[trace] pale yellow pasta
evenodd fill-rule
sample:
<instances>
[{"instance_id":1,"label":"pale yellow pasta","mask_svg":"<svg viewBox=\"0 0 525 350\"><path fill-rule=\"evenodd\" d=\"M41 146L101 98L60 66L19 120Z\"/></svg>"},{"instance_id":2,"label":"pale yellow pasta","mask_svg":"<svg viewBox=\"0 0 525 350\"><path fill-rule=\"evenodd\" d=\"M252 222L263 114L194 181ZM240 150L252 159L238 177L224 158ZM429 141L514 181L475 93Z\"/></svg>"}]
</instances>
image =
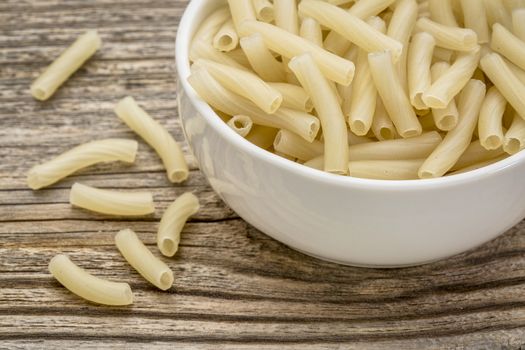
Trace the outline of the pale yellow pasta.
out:
<instances>
[{"instance_id":1,"label":"pale yellow pasta","mask_svg":"<svg viewBox=\"0 0 525 350\"><path fill-rule=\"evenodd\" d=\"M495 163L508 157L508 155L504 154L488 160L471 165L457 170L449 173L446 176L459 174L474 170L479 169L484 167Z\"/></svg>"},{"instance_id":2,"label":"pale yellow pasta","mask_svg":"<svg viewBox=\"0 0 525 350\"><path fill-rule=\"evenodd\" d=\"M448 49L460 51L470 51L476 49L478 40L476 33L472 29L455 27L443 25L426 18L419 18L416 23L416 27L418 30L427 32L435 38L437 46Z\"/></svg>"},{"instance_id":3,"label":"pale yellow pasta","mask_svg":"<svg viewBox=\"0 0 525 350\"><path fill-rule=\"evenodd\" d=\"M226 52L227 57L228 56L244 67L244 68L249 70L251 66L251 65L247 57L242 49L243 48L238 47L230 51Z\"/></svg>"},{"instance_id":4,"label":"pale yellow pasta","mask_svg":"<svg viewBox=\"0 0 525 350\"><path fill-rule=\"evenodd\" d=\"M396 63L400 58L403 46L400 42L385 35L362 20L341 8L319 0L302 0L299 6L299 14L313 18L323 25L337 32L356 45L368 52L374 52L380 50L390 50L392 54L392 58Z\"/></svg>"},{"instance_id":5,"label":"pale yellow pasta","mask_svg":"<svg viewBox=\"0 0 525 350\"><path fill-rule=\"evenodd\" d=\"M193 42L200 41L211 45L213 38L219 29L230 17L230 11L228 7L222 7L215 11L210 15L202 22L193 38Z\"/></svg>"},{"instance_id":6,"label":"pale yellow pasta","mask_svg":"<svg viewBox=\"0 0 525 350\"><path fill-rule=\"evenodd\" d=\"M475 70L479 62L480 50L477 49L470 52L460 53L450 68L437 79L423 95L422 98L423 102L430 108L446 108L452 100L468 82Z\"/></svg>"},{"instance_id":7,"label":"pale yellow pasta","mask_svg":"<svg viewBox=\"0 0 525 350\"><path fill-rule=\"evenodd\" d=\"M255 33L240 39L240 44L254 71L263 79L268 82L275 82L284 81L286 78L285 70L283 66L272 54L269 50L264 41L262 35L258 33Z\"/></svg>"},{"instance_id":8,"label":"pale yellow pasta","mask_svg":"<svg viewBox=\"0 0 525 350\"><path fill-rule=\"evenodd\" d=\"M27 183L30 188L34 190L48 186L77 171L84 168L101 162L120 161L128 163L133 163L135 159L138 147L138 143L134 140L120 139L106 139L89 142L78 146L45 163L37 165L30 169L27 176Z\"/></svg>"},{"instance_id":9,"label":"pale yellow pasta","mask_svg":"<svg viewBox=\"0 0 525 350\"><path fill-rule=\"evenodd\" d=\"M343 114L339 105L335 94L317 66L314 60L310 54L302 54L292 59L289 64L290 69L294 72L303 87L310 97L321 121L324 139L324 148L326 156L324 166L325 171L338 174L346 174L348 171L347 166L348 160L347 131Z\"/></svg>"},{"instance_id":10,"label":"pale yellow pasta","mask_svg":"<svg viewBox=\"0 0 525 350\"><path fill-rule=\"evenodd\" d=\"M487 19L490 26L492 26L496 23L499 23L509 29L513 28L512 27L512 20L510 15L507 11L502 1L503 0L483 0L486 10Z\"/></svg>"},{"instance_id":11,"label":"pale yellow pasta","mask_svg":"<svg viewBox=\"0 0 525 350\"><path fill-rule=\"evenodd\" d=\"M499 54L494 53L488 54L483 57L480 62L482 69L491 81L514 109L519 113L522 118L525 118L525 84L522 83L512 71Z\"/></svg>"},{"instance_id":12,"label":"pale yellow pasta","mask_svg":"<svg viewBox=\"0 0 525 350\"><path fill-rule=\"evenodd\" d=\"M525 121L519 115L515 114L513 121L510 127L505 134L503 148L505 152L512 155L516 153L525 148Z\"/></svg>"},{"instance_id":13,"label":"pale yellow pasta","mask_svg":"<svg viewBox=\"0 0 525 350\"><path fill-rule=\"evenodd\" d=\"M520 40L525 41L525 8L518 8L513 11L512 12L512 26L513 34L520 39Z\"/></svg>"},{"instance_id":14,"label":"pale yellow pasta","mask_svg":"<svg viewBox=\"0 0 525 350\"><path fill-rule=\"evenodd\" d=\"M344 5L345 5L356 2L356 0L324 0L331 4L339 6Z\"/></svg>"},{"instance_id":15,"label":"pale yellow pasta","mask_svg":"<svg viewBox=\"0 0 525 350\"><path fill-rule=\"evenodd\" d=\"M308 160L324 153L324 146L322 142L315 140L311 142L306 141L295 134L285 130L280 130L276 136L273 145L276 151L301 160Z\"/></svg>"},{"instance_id":16,"label":"pale yellow pasta","mask_svg":"<svg viewBox=\"0 0 525 350\"><path fill-rule=\"evenodd\" d=\"M481 145L488 150L492 150L501 147L503 140L503 123L502 121L506 106L506 101L494 85L488 91L481 107L478 125L478 134Z\"/></svg>"},{"instance_id":17,"label":"pale yellow pasta","mask_svg":"<svg viewBox=\"0 0 525 350\"><path fill-rule=\"evenodd\" d=\"M454 15L453 10L452 4L453 0L429 0L428 2L429 6L430 16L432 20L436 22L444 25L457 27L458 24Z\"/></svg>"},{"instance_id":18,"label":"pale yellow pasta","mask_svg":"<svg viewBox=\"0 0 525 350\"><path fill-rule=\"evenodd\" d=\"M364 1L358 1L346 11L359 19L365 20L370 17L377 15L393 3L396 0L368 0ZM324 47L328 50L338 55L342 55L349 49L351 44L346 38L335 31L331 31L324 40Z\"/></svg>"},{"instance_id":19,"label":"pale yellow pasta","mask_svg":"<svg viewBox=\"0 0 525 350\"><path fill-rule=\"evenodd\" d=\"M490 38L489 28L488 26L485 8L483 1L477 0L460 0L461 5L463 10L464 22L465 27L473 30L477 33L478 44L488 43Z\"/></svg>"},{"instance_id":20,"label":"pale yellow pasta","mask_svg":"<svg viewBox=\"0 0 525 350\"><path fill-rule=\"evenodd\" d=\"M432 113L428 113L418 117L420 124L421 124L424 131L435 131L439 130L435 124L435 122Z\"/></svg>"},{"instance_id":21,"label":"pale yellow pasta","mask_svg":"<svg viewBox=\"0 0 525 350\"><path fill-rule=\"evenodd\" d=\"M244 21L251 20L256 20L256 16L254 8L251 0L227 0L228 2L230 11L237 33L240 33L240 29L241 25Z\"/></svg>"},{"instance_id":22,"label":"pale yellow pasta","mask_svg":"<svg viewBox=\"0 0 525 350\"><path fill-rule=\"evenodd\" d=\"M364 160L390 160L417 159L426 158L440 143L442 139L439 133L435 131L432 131L415 137L404 139L397 139L375 142L371 142L352 145L349 148L349 158L351 161Z\"/></svg>"},{"instance_id":23,"label":"pale yellow pasta","mask_svg":"<svg viewBox=\"0 0 525 350\"><path fill-rule=\"evenodd\" d=\"M275 17L273 3L268 0L253 0L253 3L256 16L258 20L265 22L271 22L273 21Z\"/></svg>"},{"instance_id":24,"label":"pale yellow pasta","mask_svg":"<svg viewBox=\"0 0 525 350\"><path fill-rule=\"evenodd\" d=\"M321 27L319 23L315 20L309 17L302 20L300 28L300 36L309 41L315 44L320 47L324 46L323 45L323 36Z\"/></svg>"},{"instance_id":25,"label":"pale yellow pasta","mask_svg":"<svg viewBox=\"0 0 525 350\"><path fill-rule=\"evenodd\" d=\"M271 87L280 92L283 97L283 101L281 106L293 109L295 109L307 112L311 112L313 109L313 104L310 98L306 92L302 87L296 85L285 83L277 83L268 83Z\"/></svg>"},{"instance_id":26,"label":"pale yellow pasta","mask_svg":"<svg viewBox=\"0 0 525 350\"><path fill-rule=\"evenodd\" d=\"M504 151L501 147L494 150L487 150L481 145L480 140L477 140L472 142L451 169L451 171L456 171L479 163L484 162L504 154Z\"/></svg>"},{"instance_id":27,"label":"pale yellow pasta","mask_svg":"<svg viewBox=\"0 0 525 350\"><path fill-rule=\"evenodd\" d=\"M200 207L198 198L190 192L186 192L180 196L172 203L168 206L161 219L157 233L157 245L162 254L171 258L177 252L179 245L182 230L188 218L197 213Z\"/></svg>"},{"instance_id":28,"label":"pale yellow pasta","mask_svg":"<svg viewBox=\"0 0 525 350\"><path fill-rule=\"evenodd\" d=\"M432 114L434 121L435 126L439 129L444 131L448 131L452 129L457 125L458 119L458 112L455 100L453 98L445 108L432 108ZM436 81L440 77L449 69L450 65L445 62L438 62L432 65L431 70L432 82Z\"/></svg>"},{"instance_id":29,"label":"pale yellow pasta","mask_svg":"<svg viewBox=\"0 0 525 350\"><path fill-rule=\"evenodd\" d=\"M289 59L306 52L310 53L325 77L342 85L349 85L353 78L355 68L353 63L343 58L333 54L298 36L290 33L280 28L267 23L251 21L246 21L243 25L240 35L250 35L254 33L260 33L269 49L278 53Z\"/></svg>"},{"instance_id":30,"label":"pale yellow pasta","mask_svg":"<svg viewBox=\"0 0 525 350\"><path fill-rule=\"evenodd\" d=\"M105 214L124 216L139 216L151 214L155 211L152 194L149 192L126 192L96 188L78 183L75 183L72 187L70 193L69 200L72 205L92 211Z\"/></svg>"},{"instance_id":31,"label":"pale yellow pasta","mask_svg":"<svg viewBox=\"0 0 525 350\"><path fill-rule=\"evenodd\" d=\"M446 49L439 47L434 47L433 56L434 59L438 61L444 61L448 63L451 61L454 55L454 51Z\"/></svg>"},{"instance_id":32,"label":"pale yellow pasta","mask_svg":"<svg viewBox=\"0 0 525 350\"><path fill-rule=\"evenodd\" d=\"M316 136L320 127L319 119L307 113L300 111L281 107L273 114L267 114L245 98L235 94L221 86L205 69L192 70L192 73L188 80L190 84L194 88L201 98L213 107L230 115L234 115L241 114L249 116L255 124L281 129L287 129L299 135L308 141L312 141Z\"/></svg>"},{"instance_id":33,"label":"pale yellow pasta","mask_svg":"<svg viewBox=\"0 0 525 350\"><path fill-rule=\"evenodd\" d=\"M392 122L386 111L382 102L380 98L376 98L376 105L372 124L371 129L375 137L380 141L384 140L388 140L392 139L396 137L396 132L395 127Z\"/></svg>"},{"instance_id":34,"label":"pale yellow pasta","mask_svg":"<svg viewBox=\"0 0 525 350\"><path fill-rule=\"evenodd\" d=\"M198 40L194 40L191 45L190 52L189 56L191 61L194 62L199 59L207 59L243 70L247 70L247 68L225 53L217 50L209 43L202 41Z\"/></svg>"},{"instance_id":35,"label":"pale yellow pasta","mask_svg":"<svg viewBox=\"0 0 525 350\"><path fill-rule=\"evenodd\" d=\"M274 9L275 25L293 34L297 35L299 32L298 18L297 11L297 5L296 0L274 0Z\"/></svg>"},{"instance_id":36,"label":"pale yellow pasta","mask_svg":"<svg viewBox=\"0 0 525 350\"><path fill-rule=\"evenodd\" d=\"M281 152L277 151L274 150L274 154L285 159L289 160L293 162L299 161L301 161L292 156L290 156Z\"/></svg>"},{"instance_id":37,"label":"pale yellow pasta","mask_svg":"<svg viewBox=\"0 0 525 350\"><path fill-rule=\"evenodd\" d=\"M443 140L430 155L425 161L419 170L418 174L420 178L433 178L442 176L451 169L468 147L471 141L473 133L477 123L481 104L485 95L485 84L477 80L470 80L461 92L458 101L459 120L456 127L447 133Z\"/></svg>"},{"instance_id":38,"label":"pale yellow pasta","mask_svg":"<svg viewBox=\"0 0 525 350\"><path fill-rule=\"evenodd\" d=\"M241 70L209 60L200 59L194 62L194 67L200 68L204 68L222 85L233 92L248 99L265 112L269 114L274 113L280 107L283 98L279 91L272 88L263 80L255 74Z\"/></svg>"},{"instance_id":39,"label":"pale yellow pasta","mask_svg":"<svg viewBox=\"0 0 525 350\"><path fill-rule=\"evenodd\" d=\"M90 30L82 35L45 69L45 70L32 84L30 88L31 93L34 98L40 100L46 100L53 95L58 88L76 71L100 48L102 42L96 30Z\"/></svg>"},{"instance_id":40,"label":"pale yellow pasta","mask_svg":"<svg viewBox=\"0 0 525 350\"><path fill-rule=\"evenodd\" d=\"M162 160L167 173L168 179L172 182L178 183L186 180L189 174L189 170L185 160L184 155L180 147L167 130L160 124L149 116L137 103L132 97L128 96L119 101L114 110L117 115L125 124L142 138L154 149Z\"/></svg>"},{"instance_id":41,"label":"pale yellow pasta","mask_svg":"<svg viewBox=\"0 0 525 350\"><path fill-rule=\"evenodd\" d=\"M514 10L522 8L525 8L525 0L502 0L503 4L507 11L511 12Z\"/></svg>"},{"instance_id":42,"label":"pale yellow pasta","mask_svg":"<svg viewBox=\"0 0 525 350\"><path fill-rule=\"evenodd\" d=\"M125 259L139 274L156 287L162 290L167 290L173 285L174 279L173 272L165 263L155 256L151 252L131 229L125 229L118 232L115 237L115 243L121 254Z\"/></svg>"},{"instance_id":43,"label":"pale yellow pasta","mask_svg":"<svg viewBox=\"0 0 525 350\"><path fill-rule=\"evenodd\" d=\"M237 33L235 30L232 19L229 19L220 27L218 31L215 35L212 42L214 48L220 51L231 51L237 47L239 40Z\"/></svg>"},{"instance_id":44,"label":"pale yellow pasta","mask_svg":"<svg viewBox=\"0 0 525 350\"><path fill-rule=\"evenodd\" d=\"M418 8L415 0L399 0L397 3L388 26L387 35L403 44L403 50L399 60L396 64L398 75L403 88L407 91L407 49L409 45L409 40L416 22L418 13Z\"/></svg>"},{"instance_id":45,"label":"pale yellow pasta","mask_svg":"<svg viewBox=\"0 0 525 350\"><path fill-rule=\"evenodd\" d=\"M422 159L414 159L410 160L372 160L350 161L349 164L349 176L353 177L383 180L409 180L418 179L418 170L424 160Z\"/></svg>"},{"instance_id":46,"label":"pale yellow pasta","mask_svg":"<svg viewBox=\"0 0 525 350\"><path fill-rule=\"evenodd\" d=\"M350 107L347 115L345 110L345 116L352 132L359 136L363 136L367 134L371 127L376 106L377 91L372 78L368 62L368 53L361 49L359 49L354 80L352 84L352 89Z\"/></svg>"},{"instance_id":47,"label":"pale yellow pasta","mask_svg":"<svg viewBox=\"0 0 525 350\"><path fill-rule=\"evenodd\" d=\"M347 135L348 146L349 145L355 145L365 143L369 143L373 141L369 138L364 136L358 136L354 134L351 130L348 130ZM376 99L379 100L381 99Z\"/></svg>"},{"instance_id":48,"label":"pale yellow pasta","mask_svg":"<svg viewBox=\"0 0 525 350\"><path fill-rule=\"evenodd\" d=\"M238 134L243 137L246 137L251 130L253 123L250 117L243 115L235 115L230 119L228 120L227 125Z\"/></svg>"},{"instance_id":49,"label":"pale yellow pasta","mask_svg":"<svg viewBox=\"0 0 525 350\"><path fill-rule=\"evenodd\" d=\"M416 136L421 134L422 128L419 122L399 79L389 51L369 53L368 60L371 74L378 93L399 135L404 138Z\"/></svg>"},{"instance_id":50,"label":"pale yellow pasta","mask_svg":"<svg viewBox=\"0 0 525 350\"><path fill-rule=\"evenodd\" d=\"M303 163L304 166L315 169L323 171L324 167L324 156L322 155L311 159Z\"/></svg>"},{"instance_id":51,"label":"pale yellow pasta","mask_svg":"<svg viewBox=\"0 0 525 350\"><path fill-rule=\"evenodd\" d=\"M342 104L341 102L343 114L346 115L349 113L352 99L351 96L353 88L353 84L345 86L346 85L337 84L338 94L342 99ZM357 56L359 52L359 48L353 44L343 57L349 61L354 62L357 60Z\"/></svg>"},{"instance_id":52,"label":"pale yellow pasta","mask_svg":"<svg viewBox=\"0 0 525 350\"><path fill-rule=\"evenodd\" d=\"M105 305L118 306L129 305L133 303L133 294L129 284L108 281L95 276L73 263L66 255L58 254L51 259L48 268L50 272L57 281L70 291L80 297L89 301Z\"/></svg>"},{"instance_id":53,"label":"pale yellow pasta","mask_svg":"<svg viewBox=\"0 0 525 350\"><path fill-rule=\"evenodd\" d=\"M423 94L430 86L432 81L430 69L435 43L433 36L425 32L421 32L412 36L412 39L408 48L407 66L408 84L408 88L410 101L413 106L418 109L426 109L427 107L421 98ZM360 70L358 66L356 70Z\"/></svg>"},{"instance_id":54,"label":"pale yellow pasta","mask_svg":"<svg viewBox=\"0 0 525 350\"><path fill-rule=\"evenodd\" d=\"M499 23L495 23L492 28L493 30L492 32L491 49L499 53L506 58L511 62L522 69L525 69L525 43L500 24Z\"/></svg>"},{"instance_id":55,"label":"pale yellow pasta","mask_svg":"<svg viewBox=\"0 0 525 350\"><path fill-rule=\"evenodd\" d=\"M259 147L266 150L272 146L275 137L278 130L274 128L267 127L259 125L253 125L251 130L245 138L250 142Z\"/></svg>"}]
</instances>

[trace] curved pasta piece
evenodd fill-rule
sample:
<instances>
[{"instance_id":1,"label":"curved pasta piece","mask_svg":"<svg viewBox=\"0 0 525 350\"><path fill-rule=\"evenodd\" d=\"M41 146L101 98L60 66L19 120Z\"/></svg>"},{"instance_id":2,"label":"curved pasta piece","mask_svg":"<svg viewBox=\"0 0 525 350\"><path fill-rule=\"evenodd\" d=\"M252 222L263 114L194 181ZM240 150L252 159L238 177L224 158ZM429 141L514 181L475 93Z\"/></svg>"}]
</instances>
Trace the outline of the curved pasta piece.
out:
<instances>
[{"instance_id":1,"label":"curved pasta piece","mask_svg":"<svg viewBox=\"0 0 525 350\"><path fill-rule=\"evenodd\" d=\"M126 260L141 276L161 290L168 290L173 284L174 278L172 270L163 262L152 254L150 250L146 247L133 231L129 229L125 229L118 232L115 237L115 244L122 255Z\"/></svg>"},{"instance_id":2,"label":"curved pasta piece","mask_svg":"<svg viewBox=\"0 0 525 350\"><path fill-rule=\"evenodd\" d=\"M133 140L121 139L106 139L89 142L80 145L60 155L52 160L42 164L34 166L28 173L27 182L29 187L35 190L48 186L73 173L83 168L102 162L117 161L117 160L130 163L134 162L138 146L137 142Z\"/></svg>"},{"instance_id":3,"label":"curved pasta piece","mask_svg":"<svg viewBox=\"0 0 525 350\"><path fill-rule=\"evenodd\" d=\"M113 215L128 216L137 216L151 214L155 211L152 194L148 192L123 192L110 190L100 189L77 183L72 186L70 193L70 203L75 206L96 212Z\"/></svg>"},{"instance_id":4,"label":"curved pasta piece","mask_svg":"<svg viewBox=\"0 0 525 350\"><path fill-rule=\"evenodd\" d=\"M167 173L168 179L172 182L179 183L186 180L189 174L189 170L185 160L184 155L179 145L165 128L160 124L149 116L136 102L132 97L128 96L121 100L115 108L115 112L120 119L147 142L157 153L163 161Z\"/></svg>"},{"instance_id":5,"label":"curved pasta piece","mask_svg":"<svg viewBox=\"0 0 525 350\"><path fill-rule=\"evenodd\" d=\"M50 262L48 268L53 277L71 292L84 299L100 304L117 306L133 304L133 294L129 284L108 281L92 275L72 262L66 255L60 254L53 257Z\"/></svg>"},{"instance_id":6,"label":"curved pasta piece","mask_svg":"<svg viewBox=\"0 0 525 350\"><path fill-rule=\"evenodd\" d=\"M170 257L176 253L179 245L181 232L188 218L196 213L200 207L199 202L197 197L188 191L179 197L167 208L162 217L159 226L157 236L157 245L163 255Z\"/></svg>"}]
</instances>

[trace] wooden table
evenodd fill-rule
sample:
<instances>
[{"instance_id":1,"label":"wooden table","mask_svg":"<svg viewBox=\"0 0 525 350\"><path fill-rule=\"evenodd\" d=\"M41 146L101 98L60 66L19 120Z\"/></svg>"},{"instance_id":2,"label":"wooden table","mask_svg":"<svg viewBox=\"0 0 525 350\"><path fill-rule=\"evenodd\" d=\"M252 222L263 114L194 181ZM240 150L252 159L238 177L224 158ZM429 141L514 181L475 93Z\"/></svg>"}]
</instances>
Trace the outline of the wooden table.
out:
<instances>
[{"instance_id":1,"label":"wooden table","mask_svg":"<svg viewBox=\"0 0 525 350\"><path fill-rule=\"evenodd\" d=\"M141 348L168 348L263 349L276 348L315 349L400 348L411 349L460 348L514 349L525 346L525 223L520 224L496 240L466 254L425 266L393 270L344 267L314 259L292 250L252 228L221 202L208 185L185 147L192 170L187 183L176 187L167 181L162 165L154 153L141 141L136 165L113 164L92 167L45 190L34 192L26 188L25 175L30 167L85 141L110 137L137 138L111 111L120 97L132 95L181 142L183 138L177 114L174 63L174 36L186 1L168 0L36 0L30 1L2 0L0 10L0 348ZM156 254L155 234L160 214L173 199L185 191L195 191L202 203L202 209L185 228L179 253L174 259L165 259L176 275L174 286L167 293L154 289L123 261L112 241L116 230L132 227ZM85 302L61 287L46 270L49 259L57 253L68 253L74 261L100 277L129 282L136 296L132 307L104 307ZM117 219L72 208L68 203L69 187L76 181L105 188L151 190L158 205L154 216L135 220ZM29 97L28 86L41 70L78 35L88 28L99 28L105 47L47 102L38 102Z\"/></svg>"}]
</instances>

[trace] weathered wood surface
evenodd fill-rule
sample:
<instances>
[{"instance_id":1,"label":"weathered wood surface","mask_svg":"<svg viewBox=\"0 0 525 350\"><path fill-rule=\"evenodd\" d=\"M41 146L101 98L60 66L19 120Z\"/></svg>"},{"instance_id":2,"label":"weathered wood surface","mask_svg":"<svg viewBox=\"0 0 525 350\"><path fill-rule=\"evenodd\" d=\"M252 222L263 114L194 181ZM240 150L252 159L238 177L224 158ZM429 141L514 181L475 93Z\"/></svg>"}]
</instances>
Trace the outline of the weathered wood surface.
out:
<instances>
[{"instance_id":1,"label":"weathered wood surface","mask_svg":"<svg viewBox=\"0 0 525 350\"><path fill-rule=\"evenodd\" d=\"M165 124L178 140L184 140L177 117L173 52L175 30L187 1L165 0L65 0L1 1L0 10L0 348L153 348L278 349L359 349L437 349L516 349L525 345L525 223L520 224L496 240L466 254L426 266L392 270L378 270L344 267L310 258L285 247L246 224L219 200L193 163L190 180L180 187L167 183L162 166L153 152L142 142L136 165L111 164L94 167L44 190L33 192L25 186L25 173L33 165L84 141L107 137L135 137L111 112L116 101L127 94L135 96L156 119ZM166 260L175 272L175 285L167 292L160 292L146 282L124 262L113 244L113 233L124 227L133 228L158 256L154 241L159 214L178 194L188 190L194 191L205 205L186 228L177 257ZM133 307L109 308L87 303L66 291L47 273L47 262L56 253L64 253L96 275L130 283L136 295ZM147 189L153 192L159 207L155 215L139 220L121 220L70 208L67 191L74 180L106 188ZM98 28L104 40L104 48L47 103L36 102L28 95L29 82L70 42L87 28Z\"/></svg>"}]
</instances>

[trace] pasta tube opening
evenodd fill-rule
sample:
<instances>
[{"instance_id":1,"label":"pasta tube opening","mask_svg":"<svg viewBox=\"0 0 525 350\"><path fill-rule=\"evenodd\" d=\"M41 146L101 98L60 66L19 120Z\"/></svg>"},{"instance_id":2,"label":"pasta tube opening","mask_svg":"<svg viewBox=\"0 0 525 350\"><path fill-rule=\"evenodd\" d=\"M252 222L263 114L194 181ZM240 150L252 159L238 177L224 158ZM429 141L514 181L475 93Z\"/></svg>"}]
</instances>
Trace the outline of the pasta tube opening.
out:
<instances>
[{"instance_id":1,"label":"pasta tube opening","mask_svg":"<svg viewBox=\"0 0 525 350\"><path fill-rule=\"evenodd\" d=\"M245 137L250 131L253 125L253 123L250 117L243 115L238 115L234 116L227 122L228 126L238 134L243 137Z\"/></svg>"}]
</instances>

